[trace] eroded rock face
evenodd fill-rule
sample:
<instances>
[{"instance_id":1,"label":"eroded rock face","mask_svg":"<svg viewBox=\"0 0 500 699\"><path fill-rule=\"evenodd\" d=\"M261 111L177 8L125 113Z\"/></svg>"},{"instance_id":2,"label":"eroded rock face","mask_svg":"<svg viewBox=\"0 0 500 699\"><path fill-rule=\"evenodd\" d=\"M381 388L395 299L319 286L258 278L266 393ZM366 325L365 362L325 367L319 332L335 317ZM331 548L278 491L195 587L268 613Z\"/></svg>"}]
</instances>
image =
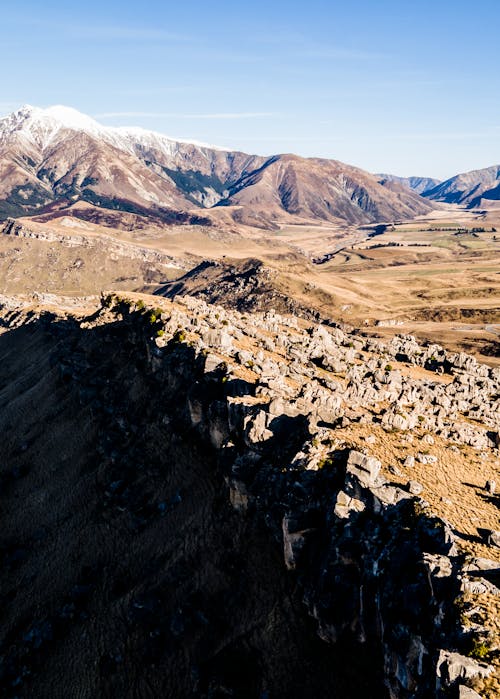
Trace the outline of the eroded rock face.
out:
<instances>
[{"instance_id":1,"label":"eroded rock face","mask_svg":"<svg viewBox=\"0 0 500 699\"><path fill-rule=\"evenodd\" d=\"M278 697L330 696L417 699L439 696L466 676L449 665L462 641L453 602L473 569L464 570L449 523L432 515L424 502L383 479L380 462L368 454L334 446L335 424L368 417L363 409L405 392L424 411L424 394L441 395L441 388L396 375L374 356L348 367L355 354L346 334L321 328L302 332L293 321L269 312L249 319L191 299L159 319L115 300L93 318L80 323L42 318L0 336L0 384L4 406L1 483L7 498L3 546L2 588L9 603L0 635L0 682L4 695L66 697L68 684L81 696ZM327 379L315 368L334 353L346 371L346 379ZM495 374L476 372L487 396L494 396ZM274 337L279 330L282 354L269 355ZM423 419L442 420L432 402ZM36 406L43 406L46 429L40 432ZM23 400L12 376L22 377ZM488 405L481 406L485 421L491 419ZM413 342L405 339L405 351L412 353ZM251 350L240 346L251 336Z\"/></svg>"},{"instance_id":2,"label":"eroded rock face","mask_svg":"<svg viewBox=\"0 0 500 699\"><path fill-rule=\"evenodd\" d=\"M272 535L250 492L248 474L261 471L261 453L242 444L237 451L229 443L227 394L242 391L215 369L205 374L204 357L185 344L177 343L159 356L149 338L150 325L135 327L136 319L111 320L82 331L76 323L38 319L0 336L0 373L2 446L0 475L2 494L1 570L2 618L0 633L0 693L2 697L162 697L302 697L327 691L331 697L356 697L374 688L376 697L385 697L381 669L369 658L350 658L350 648L333 650L320 639L296 583L296 572L286 570L281 532L282 508L272 517L281 534ZM279 470L273 444L263 444L277 474ZM296 424L298 439L305 438L304 426ZM231 418L242 427L236 410ZM19 400L21 384L26 398Z\"/></svg>"},{"instance_id":3,"label":"eroded rock face","mask_svg":"<svg viewBox=\"0 0 500 699\"><path fill-rule=\"evenodd\" d=\"M485 664L481 663L457 653L453 653L441 651L438 661L437 674L438 679L437 684L438 688L452 684L458 680L466 680L477 677L486 677L493 670Z\"/></svg>"}]
</instances>

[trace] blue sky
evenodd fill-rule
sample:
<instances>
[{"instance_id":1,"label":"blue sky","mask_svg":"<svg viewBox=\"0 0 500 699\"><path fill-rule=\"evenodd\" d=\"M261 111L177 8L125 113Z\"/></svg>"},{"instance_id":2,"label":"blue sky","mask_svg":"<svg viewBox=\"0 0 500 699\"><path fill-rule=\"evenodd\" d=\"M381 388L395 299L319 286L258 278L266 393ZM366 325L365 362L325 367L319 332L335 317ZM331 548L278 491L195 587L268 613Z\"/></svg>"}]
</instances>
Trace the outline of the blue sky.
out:
<instances>
[{"instance_id":1,"label":"blue sky","mask_svg":"<svg viewBox=\"0 0 500 699\"><path fill-rule=\"evenodd\" d=\"M479 3L457 1L359 0L352 2L329 0L228 2L192 0L188 2L116 1L21 0L2 4L0 14L2 30L0 113L6 113L27 102L42 107L57 103L72 106L108 125L138 125L181 138L191 138L256 153L296 152L302 155L336 158L368 170L444 177L500 162L500 72L498 66L498 32L500 28L500 3L496 0L483 0Z\"/></svg>"}]
</instances>

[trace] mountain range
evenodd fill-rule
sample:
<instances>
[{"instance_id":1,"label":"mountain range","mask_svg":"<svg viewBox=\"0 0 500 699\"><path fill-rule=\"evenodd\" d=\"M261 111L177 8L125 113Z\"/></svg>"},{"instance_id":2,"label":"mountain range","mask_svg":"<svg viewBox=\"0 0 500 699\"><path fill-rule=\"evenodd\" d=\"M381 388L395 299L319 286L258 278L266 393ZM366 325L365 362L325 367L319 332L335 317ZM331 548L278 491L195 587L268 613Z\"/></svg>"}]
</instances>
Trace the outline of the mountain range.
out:
<instances>
[{"instance_id":1,"label":"mountain range","mask_svg":"<svg viewBox=\"0 0 500 699\"><path fill-rule=\"evenodd\" d=\"M225 221L259 228L272 229L283 223L330 222L354 225L411 218L426 213L436 205L431 202L457 203L471 208L500 199L500 165L457 175L443 182L429 177L401 177L389 174L375 175L337 160L301 157L291 154L264 156L244 153L194 141L176 140L143 128L107 127L69 107L59 106L42 109L27 105L0 120L0 218L35 216L47 221L65 212L81 218L106 219L110 211L131 213L160 223L220 224ZM117 214L111 219L116 224Z\"/></svg>"},{"instance_id":2,"label":"mountain range","mask_svg":"<svg viewBox=\"0 0 500 699\"><path fill-rule=\"evenodd\" d=\"M95 208L113 209L154 217L160 221L206 223L229 216L238 223L265 228L275 227L276 222L329 221L358 224L412 217L426 212L432 207L429 203L397 182L380 183L377 176L338 161L285 154L267 157L242 153L200 143L174 140L157 133L137 128L108 128L70 108L58 106L45 109L26 106L0 120L0 213L1 217L31 215L56 215L59 209L72 209L82 200ZM74 214L83 216L81 205Z\"/></svg>"},{"instance_id":3,"label":"mountain range","mask_svg":"<svg viewBox=\"0 0 500 699\"><path fill-rule=\"evenodd\" d=\"M424 196L436 201L460 204L472 208L500 200L500 164L489 167L460 174L438 184L424 193Z\"/></svg>"},{"instance_id":4,"label":"mountain range","mask_svg":"<svg viewBox=\"0 0 500 699\"><path fill-rule=\"evenodd\" d=\"M378 176L381 182L396 182L407 187L418 194L423 194L437 186L441 183L441 180L435 178L414 176L406 177L402 177L391 174L379 174Z\"/></svg>"},{"instance_id":5,"label":"mountain range","mask_svg":"<svg viewBox=\"0 0 500 699\"><path fill-rule=\"evenodd\" d=\"M491 203L500 200L500 164L459 174L444 181L426 177L400 177L388 174L379 174L380 182L385 185L392 182L396 182L408 188L429 200L451 204L459 204L471 208L491 205Z\"/></svg>"}]
</instances>

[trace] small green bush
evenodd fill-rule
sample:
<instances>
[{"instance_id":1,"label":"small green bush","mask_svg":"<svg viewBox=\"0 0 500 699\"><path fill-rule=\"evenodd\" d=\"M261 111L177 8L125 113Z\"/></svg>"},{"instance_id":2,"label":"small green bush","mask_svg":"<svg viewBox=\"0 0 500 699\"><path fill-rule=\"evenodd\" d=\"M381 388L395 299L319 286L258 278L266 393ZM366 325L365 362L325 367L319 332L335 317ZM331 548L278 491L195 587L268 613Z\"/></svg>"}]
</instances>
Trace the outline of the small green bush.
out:
<instances>
[{"instance_id":1,"label":"small green bush","mask_svg":"<svg viewBox=\"0 0 500 699\"><path fill-rule=\"evenodd\" d=\"M183 330L180 330L176 331L172 339L173 343L184 343L186 339L186 334Z\"/></svg>"},{"instance_id":2,"label":"small green bush","mask_svg":"<svg viewBox=\"0 0 500 699\"><path fill-rule=\"evenodd\" d=\"M318 462L318 469L320 470L326 467L333 467L334 463L333 458L328 456L329 457L325 457Z\"/></svg>"},{"instance_id":3,"label":"small green bush","mask_svg":"<svg viewBox=\"0 0 500 699\"><path fill-rule=\"evenodd\" d=\"M490 653L490 649L485 642L478 639L473 639L472 642L471 647L467 655L472 658L478 660L482 660L486 658Z\"/></svg>"}]
</instances>

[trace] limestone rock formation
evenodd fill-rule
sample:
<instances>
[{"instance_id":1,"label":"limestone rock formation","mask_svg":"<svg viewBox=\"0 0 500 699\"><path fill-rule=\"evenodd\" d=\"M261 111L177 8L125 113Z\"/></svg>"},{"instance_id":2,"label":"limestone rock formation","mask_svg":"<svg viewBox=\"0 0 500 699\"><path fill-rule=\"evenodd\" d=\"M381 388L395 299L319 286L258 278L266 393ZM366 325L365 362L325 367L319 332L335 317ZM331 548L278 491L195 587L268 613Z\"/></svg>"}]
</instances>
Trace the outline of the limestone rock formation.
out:
<instances>
[{"instance_id":1,"label":"limestone rock formation","mask_svg":"<svg viewBox=\"0 0 500 699\"><path fill-rule=\"evenodd\" d=\"M397 434L399 461L422 476L442 467L447 458L426 452L444 444L485 454L489 464L498 461L499 373L462 354L449 353L438 346L422 347L410 336L398 336L386 346L360 334L268 311L248 316L189 296L145 306L142 297L125 298L109 293L92 315L64 318L4 304L0 340L0 392L4 406L1 483L7 509L2 536L2 593L7 603L0 639L0 684L4 696L67 697L68 685L83 696L318 697L424 699L467 691L462 685L477 677L493 688L499 671L494 638L481 611L482 595L494 596L495 555L471 559L456 523L436 514L404 473L396 479L382 448ZM374 437L366 450L356 438L357 433ZM482 661L471 658L470 648L480 648ZM474 608L468 608L463 595L473 596ZM40 430L40 405L47 429Z\"/></svg>"}]
</instances>

